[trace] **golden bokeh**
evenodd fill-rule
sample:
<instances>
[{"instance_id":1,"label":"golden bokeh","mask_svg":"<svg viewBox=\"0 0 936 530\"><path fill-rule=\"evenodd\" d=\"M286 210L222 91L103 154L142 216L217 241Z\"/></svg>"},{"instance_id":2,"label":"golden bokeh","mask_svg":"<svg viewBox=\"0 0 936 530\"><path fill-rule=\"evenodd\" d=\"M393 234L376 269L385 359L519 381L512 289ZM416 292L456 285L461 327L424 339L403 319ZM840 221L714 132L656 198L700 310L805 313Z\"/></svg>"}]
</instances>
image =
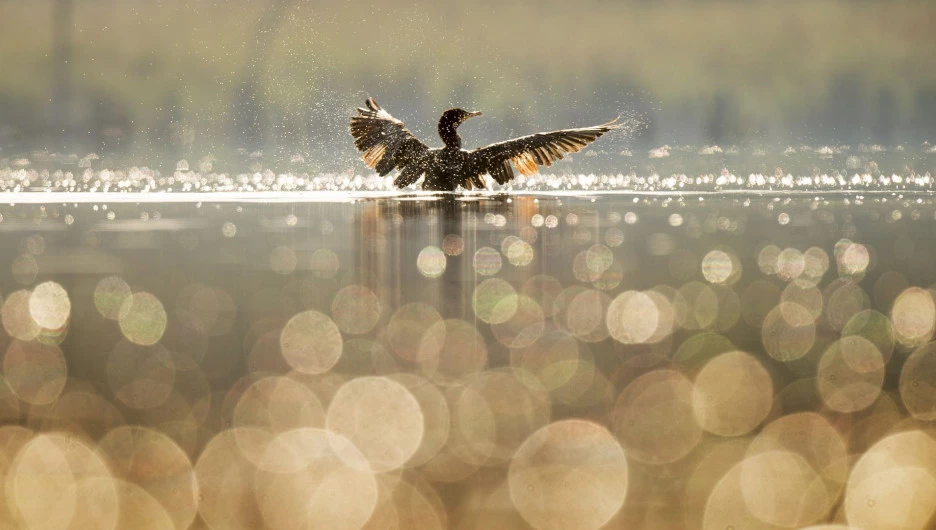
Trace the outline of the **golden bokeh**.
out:
<instances>
[{"instance_id":1,"label":"golden bokeh","mask_svg":"<svg viewBox=\"0 0 936 530\"><path fill-rule=\"evenodd\" d=\"M563 290L563 286L561 282L555 278L548 275L538 274L531 277L524 282L521 288L520 292L538 303L544 312L544 317L551 318L555 315L558 309L555 303L556 299Z\"/></svg>"},{"instance_id":2,"label":"golden bokeh","mask_svg":"<svg viewBox=\"0 0 936 530\"><path fill-rule=\"evenodd\" d=\"M607 246L600 244L594 244L586 250L585 258L586 266L591 273L599 275L611 267L614 261L614 255L612 250Z\"/></svg>"},{"instance_id":3,"label":"golden bokeh","mask_svg":"<svg viewBox=\"0 0 936 530\"><path fill-rule=\"evenodd\" d=\"M500 253L492 247L482 247L477 250L473 257L472 264L475 270L479 275L486 276L491 276L497 274L500 270L502 266L502 258Z\"/></svg>"},{"instance_id":4,"label":"golden bokeh","mask_svg":"<svg viewBox=\"0 0 936 530\"><path fill-rule=\"evenodd\" d=\"M30 294L29 307L30 315L35 323L42 328L53 330L62 328L68 321L71 311L71 303L67 291L57 283L50 281L37 285Z\"/></svg>"},{"instance_id":5,"label":"golden bokeh","mask_svg":"<svg viewBox=\"0 0 936 530\"><path fill-rule=\"evenodd\" d=\"M891 310L891 318L897 340L902 346L913 348L921 345L932 339L936 322L936 304L930 291L917 287L910 287L903 291L896 299Z\"/></svg>"},{"instance_id":6,"label":"golden bokeh","mask_svg":"<svg viewBox=\"0 0 936 530\"><path fill-rule=\"evenodd\" d=\"M509 486L511 499L525 520L537 530L559 530L572 529L597 530L610 520L623 504L628 492L628 466L624 451L611 434L598 424L578 419L557 421L542 428L527 439L517 451L509 469Z\"/></svg>"},{"instance_id":7,"label":"golden bokeh","mask_svg":"<svg viewBox=\"0 0 936 530\"><path fill-rule=\"evenodd\" d=\"M37 338L42 330L32 317L29 309L29 305L31 298L31 293L26 290L19 290L8 295L4 301L0 313L4 330L11 336L16 339L24 341L30 341Z\"/></svg>"},{"instance_id":8,"label":"golden bokeh","mask_svg":"<svg viewBox=\"0 0 936 530\"><path fill-rule=\"evenodd\" d=\"M714 284L724 284L731 285L737 282L742 276L742 270L741 263L733 253L725 250L712 250L703 257L701 264L702 273L706 280Z\"/></svg>"},{"instance_id":9,"label":"golden bokeh","mask_svg":"<svg viewBox=\"0 0 936 530\"><path fill-rule=\"evenodd\" d=\"M606 269L597 275L597 277L591 282L594 287L603 291L608 291L613 290L620 286L620 285L624 279L624 267L621 262L616 260Z\"/></svg>"},{"instance_id":10,"label":"golden bokeh","mask_svg":"<svg viewBox=\"0 0 936 530\"><path fill-rule=\"evenodd\" d=\"M822 520L843 491L849 470L849 462L845 441L834 426L820 414L809 412L789 414L774 420L757 435L748 447L745 462L746 468L742 470L742 480L748 480L747 494L747 507L762 520L782 526L802 525ZM749 485L761 482L791 489L786 492L771 491L765 487L753 488ZM765 473L775 473L774 480L765 480L756 476ZM758 461L751 458L761 455L770 455ZM783 506L786 501L795 504Z\"/></svg>"},{"instance_id":11,"label":"golden bokeh","mask_svg":"<svg viewBox=\"0 0 936 530\"><path fill-rule=\"evenodd\" d=\"M498 324L506 322L513 317L517 310L519 303L516 291L510 283L500 278L489 278L478 284L475 288L472 297L472 308L479 319L489 324Z\"/></svg>"},{"instance_id":12,"label":"golden bokeh","mask_svg":"<svg viewBox=\"0 0 936 530\"><path fill-rule=\"evenodd\" d=\"M486 466L502 465L512 457L518 448L534 431L548 423L551 416L546 396L543 392L526 387L507 368L478 373L465 377L455 391L452 409L453 420L451 437L459 442L461 457L471 463Z\"/></svg>"},{"instance_id":13,"label":"golden bokeh","mask_svg":"<svg viewBox=\"0 0 936 530\"><path fill-rule=\"evenodd\" d=\"M119 505L118 494L107 466L88 444L80 440L54 433L38 435L22 446L9 471L6 488L21 523L30 528L115 528L118 521L117 509Z\"/></svg>"},{"instance_id":14,"label":"golden bokeh","mask_svg":"<svg viewBox=\"0 0 936 530\"><path fill-rule=\"evenodd\" d=\"M667 322L665 313L658 308L657 301L646 292L627 291L614 298L607 310L607 328L611 337L624 344L635 344L653 342L661 329L665 332L668 324L671 328L671 320Z\"/></svg>"},{"instance_id":15,"label":"golden bokeh","mask_svg":"<svg viewBox=\"0 0 936 530\"><path fill-rule=\"evenodd\" d=\"M837 279L824 288L823 295L826 300L825 316L828 323L834 330L839 331L843 330L846 324L856 315L870 308L870 302L867 294L860 285L851 280L845 279Z\"/></svg>"},{"instance_id":16,"label":"golden bokeh","mask_svg":"<svg viewBox=\"0 0 936 530\"><path fill-rule=\"evenodd\" d=\"M712 489L704 508L701 529L706 530L726 530L730 529L773 530L784 527L762 520L752 513L748 508L742 476L745 460L737 463L721 476ZM780 458L784 458L788 461L782 463L795 462L800 463L799 469L803 469L801 461L787 453L774 453ZM763 461L764 465L759 467L769 469L769 465L778 461ZM802 492L794 491L797 496ZM759 470L756 466L753 471Z\"/></svg>"},{"instance_id":17,"label":"golden bokeh","mask_svg":"<svg viewBox=\"0 0 936 530\"><path fill-rule=\"evenodd\" d=\"M333 278L338 272L340 268L340 261L338 256L333 250L320 248L313 251L309 259L310 265L310 270L313 275L319 278L326 279Z\"/></svg>"},{"instance_id":18,"label":"golden bokeh","mask_svg":"<svg viewBox=\"0 0 936 530\"><path fill-rule=\"evenodd\" d=\"M878 528L886 530L905 529L923 530L929 527L936 510L936 477L932 474L936 466L936 440L923 431L909 430L890 435L877 442L855 464L848 479L847 489L844 500L844 510L849 523L860 528Z\"/></svg>"},{"instance_id":19,"label":"golden bokeh","mask_svg":"<svg viewBox=\"0 0 936 530\"><path fill-rule=\"evenodd\" d=\"M606 313L611 303L610 297L602 291L591 289L586 289L574 295L565 309L565 329L581 340L588 343L601 342L610 335L606 325Z\"/></svg>"},{"instance_id":20,"label":"golden bokeh","mask_svg":"<svg viewBox=\"0 0 936 530\"><path fill-rule=\"evenodd\" d=\"M762 247L758 253L757 258L758 266L763 274L768 275L775 275L778 271L778 261L781 250L777 245L769 244Z\"/></svg>"},{"instance_id":21,"label":"golden bokeh","mask_svg":"<svg viewBox=\"0 0 936 530\"><path fill-rule=\"evenodd\" d=\"M169 437L155 430L137 426L123 426L110 431L98 443L98 451L113 473L115 477L138 486L158 502L161 509L171 520L176 529L188 528L195 518L197 510L198 492L193 466L187 454ZM137 515L141 520L151 524L150 516ZM127 521L121 520L121 524L131 524Z\"/></svg>"},{"instance_id":22,"label":"golden bokeh","mask_svg":"<svg viewBox=\"0 0 936 530\"><path fill-rule=\"evenodd\" d=\"M787 362L796 360L807 354L814 344L816 336L815 319L808 309L794 302L783 302L765 316L761 332L763 345L769 355L779 361Z\"/></svg>"},{"instance_id":23,"label":"golden bokeh","mask_svg":"<svg viewBox=\"0 0 936 530\"><path fill-rule=\"evenodd\" d=\"M287 275L293 273L297 265L297 256L295 251L291 248L287 246L278 246L271 251L269 257L269 266L276 274Z\"/></svg>"},{"instance_id":24,"label":"golden bokeh","mask_svg":"<svg viewBox=\"0 0 936 530\"><path fill-rule=\"evenodd\" d=\"M686 528L702 528L710 495L714 493L715 487L728 471L744 458L750 439L742 437L703 442L704 451L700 451L700 456L692 461L686 474L686 480L681 501L683 507L681 521Z\"/></svg>"},{"instance_id":25,"label":"golden bokeh","mask_svg":"<svg viewBox=\"0 0 936 530\"><path fill-rule=\"evenodd\" d=\"M383 476L378 478L378 502L371 517L363 528L368 530L417 528L431 530L442 530L447 527L447 517L441 501L436 493L424 482L411 477L405 480L393 479Z\"/></svg>"},{"instance_id":26,"label":"golden bokeh","mask_svg":"<svg viewBox=\"0 0 936 530\"><path fill-rule=\"evenodd\" d=\"M806 309L812 316L814 320L821 316L824 306L824 302L822 292L811 282L801 279L790 281L781 293L780 301L794 303Z\"/></svg>"},{"instance_id":27,"label":"golden bokeh","mask_svg":"<svg viewBox=\"0 0 936 530\"><path fill-rule=\"evenodd\" d=\"M871 257L868 248L864 245L844 239L838 242L835 247L835 255L838 267L838 272L840 276L846 276L855 278L859 278L863 277L870 263Z\"/></svg>"},{"instance_id":28,"label":"golden bokeh","mask_svg":"<svg viewBox=\"0 0 936 530\"><path fill-rule=\"evenodd\" d=\"M498 342L509 348L523 348L531 345L542 336L545 328L545 316L542 306L534 299L525 295L519 295L517 299L517 310L511 318L503 322L491 325L491 330Z\"/></svg>"},{"instance_id":29,"label":"golden bokeh","mask_svg":"<svg viewBox=\"0 0 936 530\"><path fill-rule=\"evenodd\" d=\"M508 251L511 246L515 243L525 241L518 235L508 235L504 236L497 236L500 241L499 247L501 254L505 257L507 257Z\"/></svg>"},{"instance_id":30,"label":"golden bokeh","mask_svg":"<svg viewBox=\"0 0 936 530\"><path fill-rule=\"evenodd\" d=\"M342 332L353 335L359 335L368 333L375 327L381 315L381 304L376 294L366 286L360 285L349 285L339 290L334 296L331 307L332 319Z\"/></svg>"},{"instance_id":31,"label":"golden bokeh","mask_svg":"<svg viewBox=\"0 0 936 530\"><path fill-rule=\"evenodd\" d=\"M163 305L159 299L151 293L139 292L132 295L125 300L119 310L119 317L118 321L122 332L126 339L136 344L146 346L156 344L162 337L167 325L167 315Z\"/></svg>"},{"instance_id":32,"label":"golden bokeh","mask_svg":"<svg viewBox=\"0 0 936 530\"><path fill-rule=\"evenodd\" d=\"M19 420L21 412L20 402L4 376L0 375L0 423L1 421L0 430L5 426L15 424Z\"/></svg>"},{"instance_id":33,"label":"golden bokeh","mask_svg":"<svg viewBox=\"0 0 936 530\"><path fill-rule=\"evenodd\" d=\"M694 449L701 439L703 430L694 417L693 406L693 383L687 378L674 370L657 370L643 375L629 384L619 396L612 412L611 422L615 433L631 458L650 464L667 464L681 459Z\"/></svg>"},{"instance_id":34,"label":"golden bokeh","mask_svg":"<svg viewBox=\"0 0 936 530\"><path fill-rule=\"evenodd\" d=\"M899 390L902 402L910 414L914 417L924 421L936 421L936 343L929 343L915 350L907 359L900 373Z\"/></svg>"},{"instance_id":35,"label":"golden bokeh","mask_svg":"<svg viewBox=\"0 0 936 530\"><path fill-rule=\"evenodd\" d=\"M434 307L421 303L411 303L401 306L396 310L386 326L387 341L393 354L403 361L420 364L424 360L430 362L436 359L440 351L429 349L433 346L441 347L438 341L428 341L424 343L423 339L430 328L442 321L441 317Z\"/></svg>"},{"instance_id":36,"label":"golden bokeh","mask_svg":"<svg viewBox=\"0 0 936 530\"><path fill-rule=\"evenodd\" d=\"M442 245L442 249L446 255L453 256L457 256L461 255L464 249L464 242L462 237L455 234L448 234L443 238Z\"/></svg>"},{"instance_id":37,"label":"golden bokeh","mask_svg":"<svg viewBox=\"0 0 936 530\"><path fill-rule=\"evenodd\" d=\"M427 380L413 374L403 373L396 373L386 377L404 386L418 403L423 419L423 434L418 447L404 464L405 467L415 467L423 465L440 451L448 439L450 432L451 417L448 402L439 387Z\"/></svg>"},{"instance_id":38,"label":"golden bokeh","mask_svg":"<svg viewBox=\"0 0 936 530\"><path fill-rule=\"evenodd\" d=\"M0 528L343 529L669 529L929 530L936 521L936 285L928 284L933 249L919 236L936 217L932 200L848 196L886 208L877 216L821 198L722 199L636 195L623 202L605 197L473 195L451 201L378 199L302 205L253 204L151 205L50 205L38 222L0 205L7 224L0 237L17 233L0 302ZM79 250L63 249L61 235L74 233ZM80 218L93 214L114 231L102 230ZM256 160L260 180L280 178ZM370 175L347 179L369 190Z\"/></svg>"},{"instance_id":39,"label":"golden bokeh","mask_svg":"<svg viewBox=\"0 0 936 530\"><path fill-rule=\"evenodd\" d=\"M882 355L886 362L890 360L896 345L896 336L892 322L887 316L880 312L869 309L855 314L846 324L842 331L842 336L857 335L871 341Z\"/></svg>"},{"instance_id":40,"label":"golden bokeh","mask_svg":"<svg viewBox=\"0 0 936 530\"><path fill-rule=\"evenodd\" d=\"M222 223L221 231L223 236L227 238L232 238L236 236L237 230L236 224L229 221Z\"/></svg>"},{"instance_id":41,"label":"golden bokeh","mask_svg":"<svg viewBox=\"0 0 936 530\"><path fill-rule=\"evenodd\" d=\"M328 407L326 425L329 430L345 438L340 444L351 443L360 452L353 451L345 452L338 448L336 452L348 466L367 472L382 473L402 467L415 453L422 442L425 426L420 403L404 385L385 377L361 377L344 384L333 397Z\"/></svg>"},{"instance_id":42,"label":"golden bokeh","mask_svg":"<svg viewBox=\"0 0 936 530\"><path fill-rule=\"evenodd\" d=\"M886 361L876 346L868 340L858 335L846 335L828 347L818 363L816 380L819 392L827 407L839 412L848 413L864 409L871 405L877 398L884 382Z\"/></svg>"},{"instance_id":43,"label":"golden bokeh","mask_svg":"<svg viewBox=\"0 0 936 530\"><path fill-rule=\"evenodd\" d=\"M325 427L325 409L317 395L307 386L292 378L272 375L256 380L241 394L232 413L232 421L235 426L247 429L259 429L272 434L278 434L293 429L309 427Z\"/></svg>"},{"instance_id":44,"label":"golden bokeh","mask_svg":"<svg viewBox=\"0 0 936 530\"><path fill-rule=\"evenodd\" d=\"M457 318L436 322L425 331L419 346L419 368L426 377L439 384L448 384L467 375L483 370L488 365L488 350L484 338L471 323Z\"/></svg>"},{"instance_id":45,"label":"golden bokeh","mask_svg":"<svg viewBox=\"0 0 936 530\"><path fill-rule=\"evenodd\" d=\"M721 354L706 363L694 379L693 408L696 419L704 430L722 436L738 436L748 433L758 426L766 417L773 403L773 386L771 377L758 360L746 353L735 351Z\"/></svg>"},{"instance_id":46,"label":"golden bokeh","mask_svg":"<svg viewBox=\"0 0 936 530\"><path fill-rule=\"evenodd\" d=\"M863 528L877 528L885 530L932 528L930 524L936 509L936 480L929 470L916 467L892 467L876 474L850 488L845 507L850 522Z\"/></svg>"},{"instance_id":47,"label":"golden bokeh","mask_svg":"<svg viewBox=\"0 0 936 530\"><path fill-rule=\"evenodd\" d=\"M260 429L244 428L233 428L219 432L206 443L194 467L198 486L198 507L200 518L210 528L248 530L262 527L264 523L257 498L254 493L254 484L259 462L273 435Z\"/></svg>"},{"instance_id":48,"label":"golden bokeh","mask_svg":"<svg viewBox=\"0 0 936 530\"><path fill-rule=\"evenodd\" d=\"M803 273L799 279L811 284L817 284L821 280L828 270L830 263L829 257L824 249L817 247L810 247L804 253L805 268Z\"/></svg>"},{"instance_id":49,"label":"golden bokeh","mask_svg":"<svg viewBox=\"0 0 936 530\"><path fill-rule=\"evenodd\" d=\"M7 349L2 362L3 374L9 387L19 399L32 405L46 405L55 401L64 389L68 371L64 354L58 346L42 344L35 341L28 342L13 340Z\"/></svg>"},{"instance_id":50,"label":"golden bokeh","mask_svg":"<svg viewBox=\"0 0 936 530\"><path fill-rule=\"evenodd\" d=\"M136 528L147 530L159 530L174 527L174 522L171 516L159 501L155 498L145 489L131 482L115 479L114 484L118 494L118 505L120 509L118 523L119 527Z\"/></svg>"},{"instance_id":51,"label":"golden bokeh","mask_svg":"<svg viewBox=\"0 0 936 530\"><path fill-rule=\"evenodd\" d=\"M95 308L105 318L112 320L118 320L120 316L120 311L124 303L132 294L130 286L120 276L109 276L100 280L95 287L93 296Z\"/></svg>"},{"instance_id":52,"label":"golden bokeh","mask_svg":"<svg viewBox=\"0 0 936 530\"><path fill-rule=\"evenodd\" d=\"M766 451L747 457L740 463L739 484L743 497L742 501L749 513L760 521L782 527L793 527L806 525L819 521L831 507L831 499L817 471L800 455L787 451Z\"/></svg>"},{"instance_id":53,"label":"golden bokeh","mask_svg":"<svg viewBox=\"0 0 936 530\"><path fill-rule=\"evenodd\" d=\"M355 530L362 528L375 510L378 499L377 481L372 471L358 467L369 460L349 440L335 433L315 428L302 428L281 433L272 439L263 451L259 466L260 470L251 482L264 526L287 529L324 528Z\"/></svg>"},{"instance_id":54,"label":"golden bokeh","mask_svg":"<svg viewBox=\"0 0 936 530\"><path fill-rule=\"evenodd\" d=\"M285 324L280 335L280 345L283 357L292 368L300 372L310 374L318 374L328 371L338 360L342 353L343 339L337 326L328 316L316 311L306 311L295 315Z\"/></svg>"},{"instance_id":55,"label":"golden bokeh","mask_svg":"<svg viewBox=\"0 0 936 530\"><path fill-rule=\"evenodd\" d=\"M67 382L64 390L54 402L48 405L40 405L33 409L36 416L41 416L41 420L33 422L33 426L38 430L45 432L58 432L84 439L95 440L99 439L111 430L125 423L126 419L118 406L93 389L78 384L72 379Z\"/></svg>"},{"instance_id":56,"label":"golden bokeh","mask_svg":"<svg viewBox=\"0 0 936 530\"><path fill-rule=\"evenodd\" d=\"M781 280L788 281L798 278L802 275L806 268L806 263L804 254L798 249L790 247L782 250L778 255L776 265L777 275Z\"/></svg>"},{"instance_id":57,"label":"golden bokeh","mask_svg":"<svg viewBox=\"0 0 936 530\"><path fill-rule=\"evenodd\" d=\"M530 243L522 240L518 240L511 243L506 249L505 255L510 263L516 267L520 267L520 268L528 266L534 260L534 250Z\"/></svg>"},{"instance_id":58,"label":"golden bokeh","mask_svg":"<svg viewBox=\"0 0 936 530\"><path fill-rule=\"evenodd\" d=\"M417 258L417 268L422 275L428 278L438 278L445 272L446 266L446 255L440 248L433 246L427 246L421 250Z\"/></svg>"},{"instance_id":59,"label":"golden bokeh","mask_svg":"<svg viewBox=\"0 0 936 530\"><path fill-rule=\"evenodd\" d=\"M510 350L510 363L518 379L532 389L544 391L551 391L561 387L569 382L577 371L580 360L580 349L574 336L561 329L547 328L540 338L528 346Z\"/></svg>"},{"instance_id":60,"label":"golden bokeh","mask_svg":"<svg viewBox=\"0 0 936 530\"><path fill-rule=\"evenodd\" d=\"M682 327L691 330L701 330L713 327L719 315L719 301L717 293L710 285L697 281L690 281L679 287L678 292L684 307L685 316L682 320Z\"/></svg>"}]
</instances>

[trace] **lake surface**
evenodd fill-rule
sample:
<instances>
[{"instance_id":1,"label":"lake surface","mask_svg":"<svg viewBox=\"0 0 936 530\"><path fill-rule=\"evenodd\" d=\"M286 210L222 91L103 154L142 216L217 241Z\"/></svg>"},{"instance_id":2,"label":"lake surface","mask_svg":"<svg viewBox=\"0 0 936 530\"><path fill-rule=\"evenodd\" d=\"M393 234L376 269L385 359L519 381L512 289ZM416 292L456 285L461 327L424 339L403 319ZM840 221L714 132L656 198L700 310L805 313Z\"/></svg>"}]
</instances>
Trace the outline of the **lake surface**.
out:
<instances>
[{"instance_id":1,"label":"lake surface","mask_svg":"<svg viewBox=\"0 0 936 530\"><path fill-rule=\"evenodd\" d=\"M0 275L2 376L0 380L0 475L5 483L0 519L7 527L152 528L694 528L717 529L800 528L832 522L863 528L931 528L936 501L936 197L931 193L934 156L926 150L853 149L702 154L701 149L632 155L621 172L534 178L501 193L448 196L390 192L374 177L231 165L230 172L194 157L162 170L91 157L11 156L0 167Z\"/></svg>"}]
</instances>

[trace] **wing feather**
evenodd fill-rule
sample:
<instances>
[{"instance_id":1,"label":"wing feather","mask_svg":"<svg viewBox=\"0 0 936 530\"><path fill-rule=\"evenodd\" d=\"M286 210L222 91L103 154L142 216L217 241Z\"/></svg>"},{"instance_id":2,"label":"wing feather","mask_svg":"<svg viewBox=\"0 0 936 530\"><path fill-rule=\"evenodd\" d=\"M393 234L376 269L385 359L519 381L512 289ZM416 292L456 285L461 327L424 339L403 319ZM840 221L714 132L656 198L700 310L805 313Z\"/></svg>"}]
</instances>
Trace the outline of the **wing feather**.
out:
<instances>
[{"instance_id":1,"label":"wing feather","mask_svg":"<svg viewBox=\"0 0 936 530\"><path fill-rule=\"evenodd\" d=\"M416 181L425 172L428 147L419 140L407 129L403 123L381 108L372 97L367 99L366 106L357 109L358 115L351 118L350 125L350 133L355 139L355 146L361 152L364 162L382 176L388 174L394 169L400 170L401 174L393 181L397 185L406 186Z\"/></svg>"},{"instance_id":2,"label":"wing feather","mask_svg":"<svg viewBox=\"0 0 936 530\"><path fill-rule=\"evenodd\" d=\"M423 169L418 165L411 165L402 169L399 174L394 180L394 185L400 188L408 186L416 182L423 173Z\"/></svg>"},{"instance_id":3,"label":"wing feather","mask_svg":"<svg viewBox=\"0 0 936 530\"><path fill-rule=\"evenodd\" d=\"M514 177L511 163L522 175L531 175L537 173L540 166L550 166L555 162L564 158L565 154L578 152L604 134L621 126L615 120L601 125L590 127L560 130L551 132L539 133L489 145L472 151L470 156L472 176L488 174L502 185Z\"/></svg>"}]
</instances>

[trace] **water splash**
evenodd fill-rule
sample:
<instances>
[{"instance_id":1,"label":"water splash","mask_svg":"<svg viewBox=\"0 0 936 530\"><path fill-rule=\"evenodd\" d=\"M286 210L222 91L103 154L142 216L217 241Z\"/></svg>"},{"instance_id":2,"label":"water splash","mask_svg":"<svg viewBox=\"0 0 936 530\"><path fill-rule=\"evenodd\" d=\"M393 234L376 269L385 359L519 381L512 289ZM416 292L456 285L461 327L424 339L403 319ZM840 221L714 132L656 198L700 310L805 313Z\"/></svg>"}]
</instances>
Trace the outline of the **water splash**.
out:
<instances>
[{"instance_id":1,"label":"water splash","mask_svg":"<svg viewBox=\"0 0 936 530\"><path fill-rule=\"evenodd\" d=\"M742 150L735 146L662 146L638 154L627 149L616 156L604 151L590 151L581 159L562 161L547 172L527 176L519 175L503 187L490 180L490 189L497 193L649 192L661 193L778 192L933 192L936 172L936 153L925 144L912 152L902 146L791 146L768 150L760 148ZM113 157L37 154L31 157L0 158L0 194L20 194L30 192L105 193L226 193L301 192L394 193L393 177L359 172L352 166L343 171L314 171L315 164L299 154L290 156L276 168L277 162L267 162L259 151L234 162L233 170L225 171L214 155L197 157L195 164L182 157L164 171L149 165L117 162ZM601 170L593 172L581 171L585 168Z\"/></svg>"}]
</instances>

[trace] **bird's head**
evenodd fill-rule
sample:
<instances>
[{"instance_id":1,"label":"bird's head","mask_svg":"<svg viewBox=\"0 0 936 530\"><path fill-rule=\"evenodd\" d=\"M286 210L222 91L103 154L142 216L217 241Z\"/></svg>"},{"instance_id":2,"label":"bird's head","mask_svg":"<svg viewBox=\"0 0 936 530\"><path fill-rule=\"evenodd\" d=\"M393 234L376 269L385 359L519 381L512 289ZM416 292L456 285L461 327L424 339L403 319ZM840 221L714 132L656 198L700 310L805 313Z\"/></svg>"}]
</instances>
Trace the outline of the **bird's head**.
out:
<instances>
[{"instance_id":1,"label":"bird's head","mask_svg":"<svg viewBox=\"0 0 936 530\"><path fill-rule=\"evenodd\" d=\"M456 126L456 127L471 117L482 116L482 112L472 112L459 108L454 108L445 111L440 119L440 124L450 124Z\"/></svg>"}]
</instances>

